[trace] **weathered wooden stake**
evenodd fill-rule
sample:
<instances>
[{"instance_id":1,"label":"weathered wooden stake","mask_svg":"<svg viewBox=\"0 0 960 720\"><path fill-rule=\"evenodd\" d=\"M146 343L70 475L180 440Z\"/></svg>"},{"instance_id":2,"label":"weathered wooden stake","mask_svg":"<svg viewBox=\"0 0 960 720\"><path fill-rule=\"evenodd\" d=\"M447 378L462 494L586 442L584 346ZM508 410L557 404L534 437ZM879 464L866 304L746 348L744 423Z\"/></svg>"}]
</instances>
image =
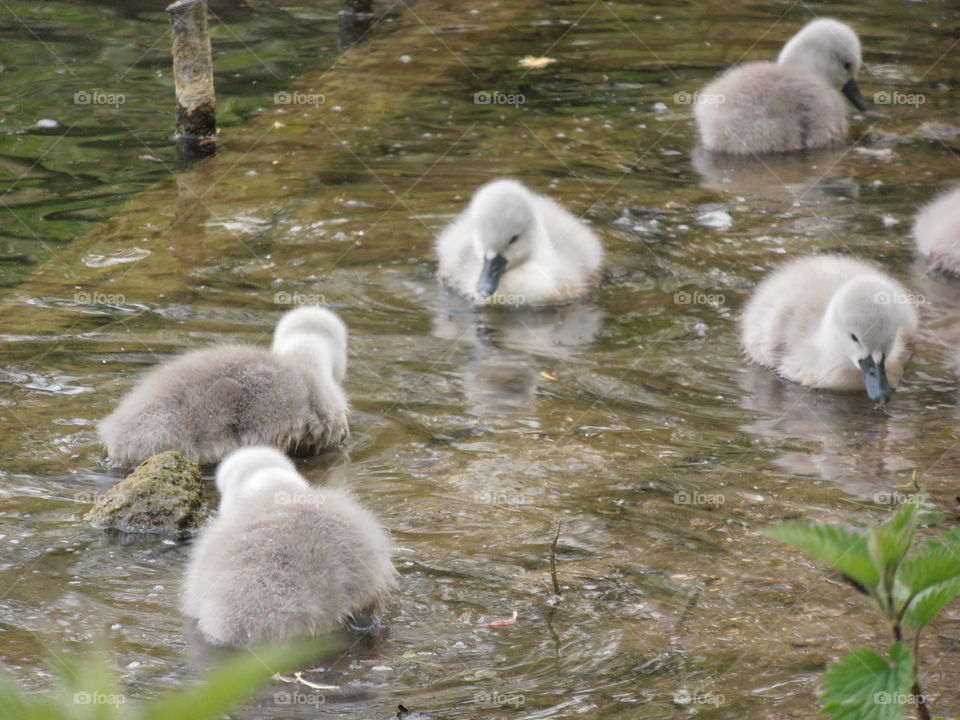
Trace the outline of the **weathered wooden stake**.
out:
<instances>
[{"instance_id":1,"label":"weathered wooden stake","mask_svg":"<svg viewBox=\"0 0 960 720\"><path fill-rule=\"evenodd\" d=\"M214 154L216 136L215 97L211 45L208 29L206 0L178 0L166 8L171 15L173 35L173 70L176 90L177 110L176 143L181 153L194 156Z\"/></svg>"},{"instance_id":2,"label":"weathered wooden stake","mask_svg":"<svg viewBox=\"0 0 960 720\"><path fill-rule=\"evenodd\" d=\"M374 23L375 17L373 10L373 0L341 0L341 8L339 12L339 46L341 50L347 49L362 40Z\"/></svg>"}]
</instances>

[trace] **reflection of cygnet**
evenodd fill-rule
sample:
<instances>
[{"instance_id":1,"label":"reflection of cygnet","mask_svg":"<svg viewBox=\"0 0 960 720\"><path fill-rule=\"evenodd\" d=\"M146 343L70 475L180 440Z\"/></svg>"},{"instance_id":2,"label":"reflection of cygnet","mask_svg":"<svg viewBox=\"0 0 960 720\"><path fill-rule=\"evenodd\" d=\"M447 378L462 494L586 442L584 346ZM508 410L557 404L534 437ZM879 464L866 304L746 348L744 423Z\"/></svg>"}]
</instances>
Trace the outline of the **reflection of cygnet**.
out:
<instances>
[{"instance_id":1,"label":"reflection of cygnet","mask_svg":"<svg viewBox=\"0 0 960 720\"><path fill-rule=\"evenodd\" d=\"M316 452L339 443L348 435L347 399L340 385L345 374L347 331L341 320L331 311L306 306L286 313L277 325L271 350L247 345L228 345L191 352L148 373L99 426L99 434L113 463L129 467L158 452L175 449L201 464L215 462L237 447L264 443L288 451L302 453Z\"/></svg>"},{"instance_id":2,"label":"reflection of cygnet","mask_svg":"<svg viewBox=\"0 0 960 720\"><path fill-rule=\"evenodd\" d=\"M866 108L855 78L861 64L861 48L857 36L850 27L833 19L818 19L809 23L784 46L776 63L756 62L735 67L704 88L694 109L703 145L709 150L728 153L758 153L791 151L825 147L845 137L848 129L841 92L861 111Z\"/></svg>"},{"instance_id":3,"label":"reflection of cygnet","mask_svg":"<svg viewBox=\"0 0 960 720\"><path fill-rule=\"evenodd\" d=\"M913 233L918 252L928 258L931 267L939 271L960 276L960 186L940 196L919 211L913 227Z\"/></svg>"},{"instance_id":4,"label":"reflection of cygnet","mask_svg":"<svg viewBox=\"0 0 960 720\"><path fill-rule=\"evenodd\" d=\"M438 238L436 248L439 259L438 275L457 291L479 303L485 302L490 296L503 297L506 304L548 304L572 300L588 294L596 284L603 255L601 242L581 221L551 199L535 194L516 180L500 179L486 184L475 193L469 206Z\"/></svg>"},{"instance_id":5,"label":"reflection of cygnet","mask_svg":"<svg viewBox=\"0 0 960 720\"><path fill-rule=\"evenodd\" d=\"M368 613L377 619L395 578L390 542L375 517L342 488L312 488L283 453L265 446L238 449L218 466L216 482L221 495L220 513L204 528L194 548L186 575L181 607L185 615L196 619L198 629L207 641L221 645L236 645L325 633L338 628L353 615Z\"/></svg>"},{"instance_id":6,"label":"reflection of cygnet","mask_svg":"<svg viewBox=\"0 0 960 720\"><path fill-rule=\"evenodd\" d=\"M840 148L823 148L802 153L787 153L769 154L759 158L752 155L711 152L699 144L691 153L691 165L702 177L702 187L731 194L746 195L773 201L784 206L793 206L797 203L807 204L823 202L835 197L856 198L859 194L859 187L853 178L834 175L835 169L845 152Z\"/></svg>"},{"instance_id":7,"label":"reflection of cygnet","mask_svg":"<svg viewBox=\"0 0 960 720\"><path fill-rule=\"evenodd\" d=\"M890 383L896 384L913 350L918 322L911 296L902 285L881 273L872 265L850 257L824 255L805 258L788 263L773 273L760 284L744 310L741 322L742 341L748 357L790 380L814 387L837 390L852 390L866 386L868 396L875 402L887 402L891 395Z\"/></svg>"},{"instance_id":8,"label":"reflection of cygnet","mask_svg":"<svg viewBox=\"0 0 960 720\"><path fill-rule=\"evenodd\" d=\"M583 351L594 339L602 324L603 313L598 307L580 302L543 308L528 308L489 317L456 299L458 307L438 310L434 318L433 336L456 342L465 352L462 369L463 389L469 412L489 422L514 423L519 415L531 422L537 408L536 396L540 386L547 381L551 367L572 371L584 365Z\"/></svg>"},{"instance_id":9,"label":"reflection of cygnet","mask_svg":"<svg viewBox=\"0 0 960 720\"><path fill-rule=\"evenodd\" d=\"M763 441L764 446L775 452L774 465L794 476L819 476L841 485L845 493L867 500L875 497L879 487L884 487L885 480L916 466L904 455L916 442L916 427L887 414L868 414L853 406L841 395L813 392L808 388L788 382L759 366L749 366L741 376L743 391L740 404L748 411L749 422L739 428Z\"/></svg>"}]
</instances>

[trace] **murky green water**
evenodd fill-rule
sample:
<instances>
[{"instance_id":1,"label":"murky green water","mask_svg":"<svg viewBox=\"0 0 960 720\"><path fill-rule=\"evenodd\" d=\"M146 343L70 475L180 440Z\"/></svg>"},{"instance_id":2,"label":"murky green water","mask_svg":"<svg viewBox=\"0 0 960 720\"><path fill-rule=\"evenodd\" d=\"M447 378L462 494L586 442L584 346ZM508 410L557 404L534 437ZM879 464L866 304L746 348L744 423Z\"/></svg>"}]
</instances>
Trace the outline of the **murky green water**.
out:
<instances>
[{"instance_id":1,"label":"murky green water","mask_svg":"<svg viewBox=\"0 0 960 720\"><path fill-rule=\"evenodd\" d=\"M924 275L907 234L914 209L959 175L957 14L944 4L881 2L869 6L717 3L447 3L424 0L381 26L372 42L340 59L334 51L333 7L264 3L215 9L228 23L217 31L224 137L220 156L173 178L163 13L81 3L11 4L33 33L1 9L3 91L22 99L5 106L3 268L0 439L4 453L0 543L0 658L21 684L38 689L49 684L50 653L80 653L97 637L109 638L130 695L145 697L194 677L197 657L175 608L187 547L163 542L113 543L80 520L92 497L111 484L94 428L143 369L185 350L228 339L265 343L289 296L330 304L353 332L347 386L354 408L349 478L394 534L402 580L389 608L390 637L378 651L356 651L337 665L342 691L328 693L321 714L383 719L399 702L437 717L810 718L822 669L849 648L885 642L864 601L817 565L755 534L759 527L795 515L857 523L887 514L881 494L909 494L914 471L930 503L957 519L957 386L960 286ZM812 392L782 383L741 361L735 326L738 309L760 276L787 257L824 249L873 257L923 297L921 347L886 414L873 410L865 397ZM741 57L771 57L812 10L852 22L865 46L864 93L922 93L923 105L875 104L852 124L855 146L752 167L719 167L691 154L696 139L688 106L677 100ZM596 301L547 312L472 311L435 284L431 242L477 184L511 174L563 201L594 224L608 248L605 279ZM960 713L960 609L954 608L925 636L923 682L939 714ZM79 83L42 51L41 38L89 85L150 99L84 115L71 100ZM279 706L270 692L237 717L314 717L315 706ZM324 94L322 106L276 106L277 80L256 57L303 94ZM563 522L557 557L563 600L550 608L549 548L557 521ZM520 106L474 103L475 92L523 94ZM546 69L524 71L516 61L529 53L558 59ZM707 227L705 213L728 212L729 228ZM516 625L493 629L480 624L517 611ZM327 469L308 460L302 470L319 481ZM123 125L149 140L145 151ZM44 116L60 128L32 128Z\"/></svg>"}]
</instances>

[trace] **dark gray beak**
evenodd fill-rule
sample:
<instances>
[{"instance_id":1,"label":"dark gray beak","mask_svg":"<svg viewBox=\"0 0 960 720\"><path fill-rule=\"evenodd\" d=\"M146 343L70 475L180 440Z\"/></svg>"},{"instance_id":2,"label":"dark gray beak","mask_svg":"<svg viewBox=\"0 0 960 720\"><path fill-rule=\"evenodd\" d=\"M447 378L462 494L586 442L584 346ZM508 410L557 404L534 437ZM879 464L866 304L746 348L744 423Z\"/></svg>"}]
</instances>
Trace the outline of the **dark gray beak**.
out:
<instances>
[{"instance_id":1,"label":"dark gray beak","mask_svg":"<svg viewBox=\"0 0 960 720\"><path fill-rule=\"evenodd\" d=\"M866 111L866 105L860 91L858 84L854 78L851 78L842 86L841 91L847 98L859 111Z\"/></svg>"},{"instance_id":2,"label":"dark gray beak","mask_svg":"<svg viewBox=\"0 0 960 720\"><path fill-rule=\"evenodd\" d=\"M877 365L871 355L859 360L859 364L864 374L865 385L868 396L872 401L884 404L890 400L892 392L889 386L885 370L885 358L880 361Z\"/></svg>"},{"instance_id":3,"label":"dark gray beak","mask_svg":"<svg viewBox=\"0 0 960 720\"><path fill-rule=\"evenodd\" d=\"M490 296L495 292L498 286L503 272L507 264L507 259L503 256L499 254L490 259L485 259L477 287L477 293L483 296Z\"/></svg>"}]
</instances>

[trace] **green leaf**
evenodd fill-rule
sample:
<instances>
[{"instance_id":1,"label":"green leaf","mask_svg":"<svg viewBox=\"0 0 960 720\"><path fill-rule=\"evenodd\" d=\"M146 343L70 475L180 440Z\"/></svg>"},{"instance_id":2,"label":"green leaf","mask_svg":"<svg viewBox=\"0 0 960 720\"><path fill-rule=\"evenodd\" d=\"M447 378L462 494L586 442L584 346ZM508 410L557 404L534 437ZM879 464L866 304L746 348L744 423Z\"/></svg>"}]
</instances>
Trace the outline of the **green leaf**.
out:
<instances>
[{"instance_id":1,"label":"green leaf","mask_svg":"<svg viewBox=\"0 0 960 720\"><path fill-rule=\"evenodd\" d=\"M118 690L108 654L102 646L98 645L95 651L80 658L57 657L57 662L62 666L60 674L61 680L59 690L54 697L63 720L116 720L121 717L121 710L131 699Z\"/></svg>"},{"instance_id":2,"label":"green leaf","mask_svg":"<svg viewBox=\"0 0 960 720\"><path fill-rule=\"evenodd\" d=\"M218 718L250 698L267 683L274 673L287 671L335 649L329 641L321 643L314 639L280 646L237 650L235 655L211 671L201 683L194 687L155 700L149 704L143 716L145 720L209 720Z\"/></svg>"},{"instance_id":3,"label":"green leaf","mask_svg":"<svg viewBox=\"0 0 960 720\"><path fill-rule=\"evenodd\" d=\"M960 555L956 549L939 541L928 541L921 549L904 560L897 577L912 593L917 593L925 589L953 578L960 575Z\"/></svg>"},{"instance_id":4,"label":"green leaf","mask_svg":"<svg viewBox=\"0 0 960 720\"><path fill-rule=\"evenodd\" d=\"M821 690L822 714L828 715L836 720L903 720L909 694L914 682L914 657L902 642L897 642L890 647L889 660L870 649L856 650L828 667Z\"/></svg>"},{"instance_id":5,"label":"green leaf","mask_svg":"<svg viewBox=\"0 0 960 720\"><path fill-rule=\"evenodd\" d=\"M919 521L917 513L918 507L917 501L912 501L901 506L885 524L871 528L868 538L869 553L875 565L884 577L892 582L893 576L912 544Z\"/></svg>"},{"instance_id":6,"label":"green leaf","mask_svg":"<svg viewBox=\"0 0 960 720\"><path fill-rule=\"evenodd\" d=\"M960 576L929 587L921 592L913 599L904 615L903 621L908 627L918 629L923 627L932 620L935 615L948 603L960 594Z\"/></svg>"},{"instance_id":7,"label":"green leaf","mask_svg":"<svg viewBox=\"0 0 960 720\"><path fill-rule=\"evenodd\" d=\"M21 692L13 681L5 675L0 675L0 718L15 718L19 720L60 720L63 714L56 709L47 696L27 695Z\"/></svg>"},{"instance_id":8,"label":"green leaf","mask_svg":"<svg viewBox=\"0 0 960 720\"><path fill-rule=\"evenodd\" d=\"M869 554L866 538L863 534L840 527L806 522L802 521L782 524L762 531L765 535L778 539L825 561L833 567L851 578L875 595L880 579L880 575Z\"/></svg>"}]
</instances>

